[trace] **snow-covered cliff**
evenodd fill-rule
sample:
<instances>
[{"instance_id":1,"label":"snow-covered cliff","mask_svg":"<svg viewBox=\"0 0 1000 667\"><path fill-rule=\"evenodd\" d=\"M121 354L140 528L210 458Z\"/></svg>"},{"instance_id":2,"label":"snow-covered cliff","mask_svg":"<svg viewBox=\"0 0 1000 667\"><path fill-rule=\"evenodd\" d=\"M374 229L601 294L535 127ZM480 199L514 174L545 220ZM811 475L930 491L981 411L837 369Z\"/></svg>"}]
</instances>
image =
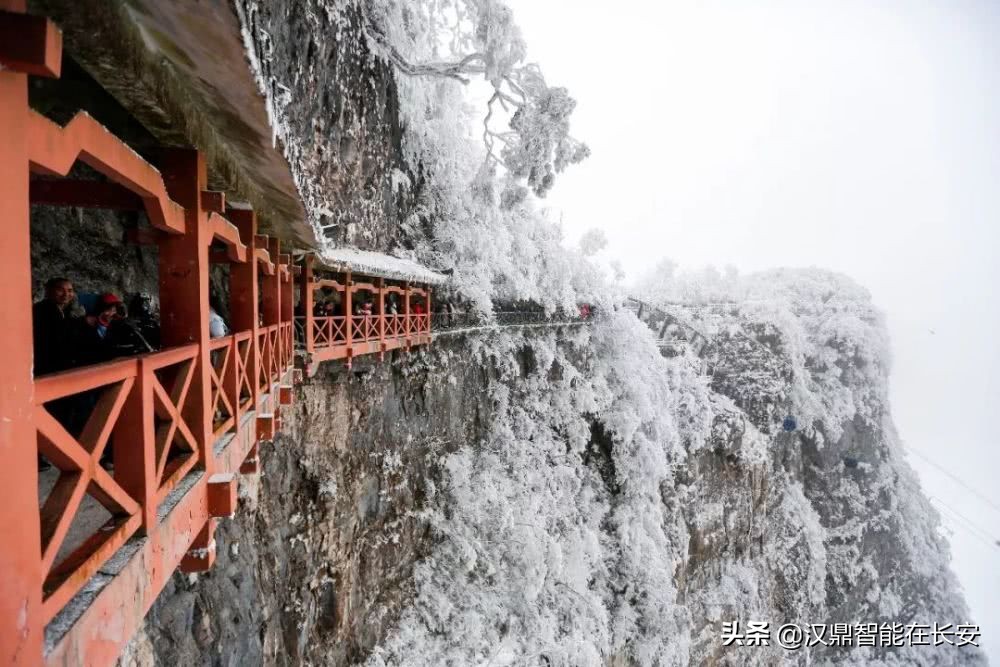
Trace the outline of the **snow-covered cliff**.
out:
<instances>
[{"instance_id":1,"label":"snow-covered cliff","mask_svg":"<svg viewBox=\"0 0 1000 667\"><path fill-rule=\"evenodd\" d=\"M402 252L453 274L452 290L483 311L493 299L529 299L550 309L594 302L597 313L587 325L471 331L441 336L431 349L371 369L331 370L303 389L290 420L293 432L262 453L266 472L244 511L220 533L219 567L194 582L177 577L126 659L281 664L450 665L983 664L982 655L971 646L866 646L854 637L885 631L909 645L917 626L970 623L933 511L903 458L887 404L888 346L884 327L866 292L845 278L822 271L778 271L750 276L653 277L642 293L705 334L705 345L659 348L654 329L638 318L585 258L564 248L559 231L518 188L480 165L460 84L452 79L399 75L385 50L413 59L437 53L429 7L453 3L237 0L248 50L312 221L335 243ZM812 646L748 646L724 639L724 624L750 621L826 630ZM829 646L835 623L852 627L852 646ZM373 28L382 34L378 45L367 42Z\"/></svg>"},{"instance_id":2,"label":"snow-covered cliff","mask_svg":"<svg viewBox=\"0 0 1000 667\"><path fill-rule=\"evenodd\" d=\"M440 541L415 571L417 595L398 626L378 647L367 664L757 664L835 662L866 664L979 664L984 658L971 646L829 647L835 623L852 625L852 638L880 632L882 624L921 625L970 624L932 508L903 460L886 401L887 343L882 325L864 290L840 276L820 271L775 271L739 281L748 293L722 308L680 308L711 333L703 360L689 353L670 358L659 356L651 331L626 311L610 312L569 340L534 339L533 363L527 372L513 361L524 340L504 340L489 346L490 359L510 359L490 394L496 415L486 438L445 457L447 475L425 516ZM754 621L814 627L815 645L794 650L780 647L774 633L768 647L724 646L722 623ZM781 422L794 415L798 428L785 432Z\"/></svg>"}]
</instances>

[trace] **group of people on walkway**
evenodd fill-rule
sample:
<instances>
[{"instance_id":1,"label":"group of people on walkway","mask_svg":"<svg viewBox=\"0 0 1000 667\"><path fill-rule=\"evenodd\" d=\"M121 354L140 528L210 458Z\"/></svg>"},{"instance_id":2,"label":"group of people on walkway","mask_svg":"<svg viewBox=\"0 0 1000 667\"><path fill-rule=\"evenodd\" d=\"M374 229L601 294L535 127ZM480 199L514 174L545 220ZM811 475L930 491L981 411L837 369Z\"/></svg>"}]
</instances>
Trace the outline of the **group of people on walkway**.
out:
<instances>
[{"instance_id":1,"label":"group of people on walkway","mask_svg":"<svg viewBox=\"0 0 1000 667\"><path fill-rule=\"evenodd\" d=\"M336 296L316 300L313 309L313 316L318 317L338 317L344 315L344 305L338 293ZM353 302L352 312L356 316L369 316L378 315L378 305L374 300L359 298ZM393 293L386 298L385 305L385 315L396 315L403 314L403 309L399 304L397 296ZM412 301L410 307L410 313L415 315L426 314L426 307L421 301ZM301 315L301 301L296 311Z\"/></svg>"},{"instance_id":2,"label":"group of people on walkway","mask_svg":"<svg viewBox=\"0 0 1000 667\"><path fill-rule=\"evenodd\" d=\"M123 302L116 294L109 292L97 295L85 311L78 306L74 284L68 278L58 277L45 282L43 298L33 305L34 373L36 377L111 360L117 357L152 351L153 347L141 331L142 325L125 321L127 311ZM92 390L52 401L45 406L55 419L73 436L78 436L83 430L100 394L100 390ZM110 457L110 446L101 462L108 465ZM39 455L39 469L45 469L49 466Z\"/></svg>"},{"instance_id":3,"label":"group of people on walkway","mask_svg":"<svg viewBox=\"0 0 1000 667\"><path fill-rule=\"evenodd\" d=\"M60 277L46 281L44 298L33 305L34 374L38 376L111 360L117 357L152 350L152 346L134 324L125 322L127 310L123 302L116 294L110 292L98 294L86 311L75 306L76 294L73 284L69 279Z\"/></svg>"}]
</instances>

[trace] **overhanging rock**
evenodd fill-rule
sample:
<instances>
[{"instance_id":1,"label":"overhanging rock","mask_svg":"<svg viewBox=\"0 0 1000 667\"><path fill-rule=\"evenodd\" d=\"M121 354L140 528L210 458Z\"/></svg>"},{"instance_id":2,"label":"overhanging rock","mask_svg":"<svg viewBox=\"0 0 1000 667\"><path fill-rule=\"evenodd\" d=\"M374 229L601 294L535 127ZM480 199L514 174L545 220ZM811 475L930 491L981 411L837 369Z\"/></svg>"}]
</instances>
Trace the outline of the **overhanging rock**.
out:
<instances>
[{"instance_id":1,"label":"overhanging rock","mask_svg":"<svg viewBox=\"0 0 1000 667\"><path fill-rule=\"evenodd\" d=\"M29 0L31 12L51 17L63 29L67 53L74 59L164 146L196 146L206 155L211 189L227 191L231 198L248 200L261 218L262 232L282 237L289 245L303 249L317 245L288 165L279 146L274 143L265 104L248 65L239 22L231 3L225 0Z\"/></svg>"}]
</instances>

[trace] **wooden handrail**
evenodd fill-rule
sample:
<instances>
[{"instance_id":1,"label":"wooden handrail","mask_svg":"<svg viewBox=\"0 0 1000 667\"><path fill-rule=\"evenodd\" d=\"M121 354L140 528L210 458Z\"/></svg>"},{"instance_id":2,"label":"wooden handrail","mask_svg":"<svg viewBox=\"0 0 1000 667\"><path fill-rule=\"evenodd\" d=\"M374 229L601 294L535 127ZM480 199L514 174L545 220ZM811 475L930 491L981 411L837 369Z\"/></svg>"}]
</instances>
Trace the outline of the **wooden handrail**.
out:
<instances>
[{"instance_id":1,"label":"wooden handrail","mask_svg":"<svg viewBox=\"0 0 1000 667\"><path fill-rule=\"evenodd\" d=\"M129 358L60 372L36 378L34 383L35 404L41 405L50 401L80 393L131 377L135 377L138 371L137 358Z\"/></svg>"}]
</instances>

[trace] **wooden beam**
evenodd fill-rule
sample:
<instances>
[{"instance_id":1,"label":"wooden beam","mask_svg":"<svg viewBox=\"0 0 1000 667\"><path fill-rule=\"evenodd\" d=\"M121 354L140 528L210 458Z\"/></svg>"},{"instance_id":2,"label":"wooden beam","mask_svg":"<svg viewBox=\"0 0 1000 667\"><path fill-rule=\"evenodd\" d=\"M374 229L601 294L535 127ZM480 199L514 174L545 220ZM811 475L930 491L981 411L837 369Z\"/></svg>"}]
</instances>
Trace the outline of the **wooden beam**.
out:
<instances>
[{"instance_id":1,"label":"wooden beam","mask_svg":"<svg viewBox=\"0 0 1000 667\"><path fill-rule=\"evenodd\" d=\"M220 191L210 191L206 190L201 192L201 205L204 210L224 216L226 210L225 193Z\"/></svg>"},{"instance_id":2,"label":"wooden beam","mask_svg":"<svg viewBox=\"0 0 1000 667\"><path fill-rule=\"evenodd\" d=\"M227 219L216 213L210 213L208 219L209 242L217 239L225 244L227 253L233 262L247 262L247 248L242 242L238 228Z\"/></svg>"},{"instance_id":3,"label":"wooden beam","mask_svg":"<svg viewBox=\"0 0 1000 667\"><path fill-rule=\"evenodd\" d=\"M313 289L332 288L341 293L345 291L345 286L337 281L330 279L317 279L312 281Z\"/></svg>"},{"instance_id":4,"label":"wooden beam","mask_svg":"<svg viewBox=\"0 0 1000 667\"><path fill-rule=\"evenodd\" d=\"M144 206L142 199L131 191L117 183L68 179L35 179L30 182L30 200L32 204L132 211L144 211Z\"/></svg>"},{"instance_id":5,"label":"wooden beam","mask_svg":"<svg viewBox=\"0 0 1000 667\"><path fill-rule=\"evenodd\" d=\"M378 287L374 284L370 282L358 283L353 283L352 281L351 288L352 293L363 290L368 291L374 293L378 291Z\"/></svg>"},{"instance_id":6,"label":"wooden beam","mask_svg":"<svg viewBox=\"0 0 1000 667\"><path fill-rule=\"evenodd\" d=\"M263 265L265 275L274 275L275 271L275 264L270 260L270 256L266 247L261 247L257 246L254 250L254 256L259 263ZM266 239L267 237L256 236L255 239L255 243L259 243L258 239L262 238Z\"/></svg>"},{"instance_id":7,"label":"wooden beam","mask_svg":"<svg viewBox=\"0 0 1000 667\"><path fill-rule=\"evenodd\" d=\"M61 73L62 47L62 33L53 22L43 17L32 16L18 12L0 11L0 65L16 72L50 78L59 78Z\"/></svg>"},{"instance_id":8,"label":"wooden beam","mask_svg":"<svg viewBox=\"0 0 1000 667\"><path fill-rule=\"evenodd\" d=\"M108 178L134 192L143 200L150 223L153 227L178 235L185 234L185 208L170 198L162 174L134 151L85 112L78 112L64 128L38 113L29 110L27 121L20 130L27 133L30 169L35 173L51 176L66 177L78 159ZM196 199L189 206L197 207L199 203Z\"/></svg>"}]
</instances>

